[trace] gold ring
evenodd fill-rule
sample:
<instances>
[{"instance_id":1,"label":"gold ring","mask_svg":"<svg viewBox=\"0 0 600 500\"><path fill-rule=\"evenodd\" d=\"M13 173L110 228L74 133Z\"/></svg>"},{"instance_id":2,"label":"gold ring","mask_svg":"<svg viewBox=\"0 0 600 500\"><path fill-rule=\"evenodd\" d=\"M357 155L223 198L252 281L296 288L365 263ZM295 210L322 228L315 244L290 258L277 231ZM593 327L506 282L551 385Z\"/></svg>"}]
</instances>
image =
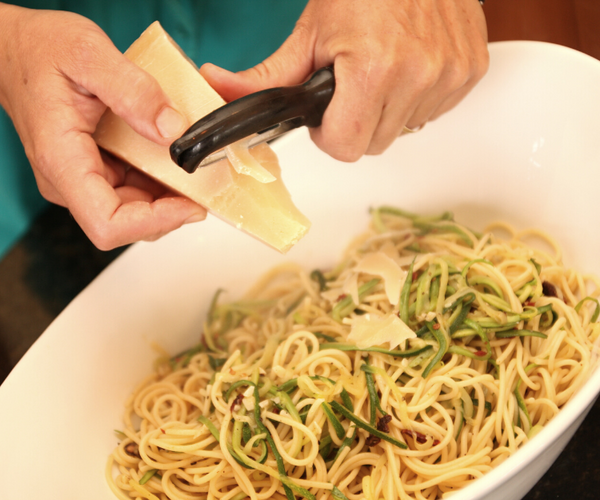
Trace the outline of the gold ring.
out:
<instances>
[{"instance_id":1,"label":"gold ring","mask_svg":"<svg viewBox=\"0 0 600 500\"><path fill-rule=\"evenodd\" d=\"M403 133L415 133L423 129L425 125L425 124L422 125L416 128L412 129L406 126L403 126Z\"/></svg>"}]
</instances>

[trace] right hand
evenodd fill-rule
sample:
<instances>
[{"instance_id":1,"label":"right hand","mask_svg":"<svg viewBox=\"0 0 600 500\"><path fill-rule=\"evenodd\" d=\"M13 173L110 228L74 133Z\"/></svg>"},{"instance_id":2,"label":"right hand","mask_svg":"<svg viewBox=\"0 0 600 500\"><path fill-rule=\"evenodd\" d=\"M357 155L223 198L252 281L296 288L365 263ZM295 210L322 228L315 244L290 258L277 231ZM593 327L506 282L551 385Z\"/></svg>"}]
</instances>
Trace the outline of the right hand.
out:
<instances>
[{"instance_id":1,"label":"right hand","mask_svg":"<svg viewBox=\"0 0 600 500\"><path fill-rule=\"evenodd\" d=\"M152 76L140 69L119 52L105 33L90 20L69 12L32 10L0 3L0 103L10 116L19 135L31 164L41 194L49 201L66 207L94 244L104 250L141 240L153 240L187 222L202 220L206 217L205 209L188 199L168 192L165 188L139 172L100 152L92 136L99 120L108 106L137 132L153 142L167 146L187 128L188 124Z\"/></svg>"}]
</instances>

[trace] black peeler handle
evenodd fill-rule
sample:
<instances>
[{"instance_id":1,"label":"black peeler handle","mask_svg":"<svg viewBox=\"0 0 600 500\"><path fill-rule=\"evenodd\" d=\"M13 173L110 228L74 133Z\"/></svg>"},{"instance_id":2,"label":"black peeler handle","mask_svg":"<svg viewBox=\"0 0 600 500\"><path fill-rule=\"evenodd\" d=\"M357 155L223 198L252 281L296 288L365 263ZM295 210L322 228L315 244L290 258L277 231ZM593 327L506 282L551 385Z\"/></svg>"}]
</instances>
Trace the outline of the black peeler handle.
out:
<instances>
[{"instance_id":1,"label":"black peeler handle","mask_svg":"<svg viewBox=\"0 0 600 500\"><path fill-rule=\"evenodd\" d=\"M177 140L170 147L171 159L187 172L192 173L207 156L241 139L266 130L283 122L292 122L294 128L302 126L317 127L321 124L323 115L334 93L335 83L333 67L325 67L315 72L308 81L300 85L267 89L233 101L219 108L202 118L194 124Z\"/></svg>"}]
</instances>

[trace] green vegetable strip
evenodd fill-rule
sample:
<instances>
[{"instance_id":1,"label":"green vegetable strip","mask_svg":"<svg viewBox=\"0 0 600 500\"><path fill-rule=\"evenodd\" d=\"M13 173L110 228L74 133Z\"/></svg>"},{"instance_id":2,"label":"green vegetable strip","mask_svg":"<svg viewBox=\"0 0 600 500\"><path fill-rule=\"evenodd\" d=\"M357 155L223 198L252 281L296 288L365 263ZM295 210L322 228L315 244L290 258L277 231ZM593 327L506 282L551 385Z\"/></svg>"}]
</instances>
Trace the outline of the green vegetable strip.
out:
<instances>
[{"instance_id":1,"label":"green vegetable strip","mask_svg":"<svg viewBox=\"0 0 600 500\"><path fill-rule=\"evenodd\" d=\"M475 299L475 293L467 293L455 302L455 304L460 301L460 310L454 319L449 328L449 334L452 335L464 322L466 317L470 311L470 305Z\"/></svg>"},{"instance_id":2,"label":"green vegetable strip","mask_svg":"<svg viewBox=\"0 0 600 500\"><path fill-rule=\"evenodd\" d=\"M309 377L313 380L316 380L328 383L333 386L334 386L336 382L330 378L319 375L314 375L316 376L311 376Z\"/></svg>"},{"instance_id":3,"label":"green vegetable strip","mask_svg":"<svg viewBox=\"0 0 600 500\"><path fill-rule=\"evenodd\" d=\"M402 449L407 449L407 445L405 443L401 442L387 434L378 430L364 421L348 410L342 405L336 401L332 401L331 406L333 410L339 413L362 429L370 433L370 434L388 442Z\"/></svg>"},{"instance_id":4,"label":"green vegetable strip","mask_svg":"<svg viewBox=\"0 0 600 500\"><path fill-rule=\"evenodd\" d=\"M588 296L584 298L575 306L575 311L578 312L582 306L585 301L591 301L596 303L596 307L594 312L590 320L593 323L597 321L598 317L600 314L600 304L598 300L592 297Z\"/></svg>"},{"instance_id":5,"label":"green vegetable strip","mask_svg":"<svg viewBox=\"0 0 600 500\"><path fill-rule=\"evenodd\" d=\"M413 225L417 228L422 230L423 234L434 232L441 232L446 231L458 235L463 242L470 248L474 248L474 243L471 239L460 227L452 225L444 224L436 224L422 223L414 222Z\"/></svg>"},{"instance_id":6,"label":"green vegetable strip","mask_svg":"<svg viewBox=\"0 0 600 500\"><path fill-rule=\"evenodd\" d=\"M480 294L481 299L497 309L507 313L511 313L513 312L510 306L504 299L492 294L484 293Z\"/></svg>"},{"instance_id":7,"label":"green vegetable strip","mask_svg":"<svg viewBox=\"0 0 600 500\"><path fill-rule=\"evenodd\" d=\"M279 475L278 479L282 482L288 500L295 500L293 490L308 500L316 500L315 496L307 490L297 485L287 477L283 460L270 433L262 421L260 413L260 397L257 385L250 380L241 381L254 388L254 419L260 434L266 434L266 440L275 458ZM235 460L245 467L257 469L262 471L268 473L268 469L263 469L262 464L246 455L238 444L238 440L232 439L233 447L229 450ZM236 426L238 422L234 422L234 430L235 436L237 439ZM239 433L240 435L239 440L241 444L241 426Z\"/></svg>"},{"instance_id":8,"label":"green vegetable strip","mask_svg":"<svg viewBox=\"0 0 600 500\"><path fill-rule=\"evenodd\" d=\"M516 384L514 392L518 406L525 415L528 421L529 426L531 429L532 424L530 415L529 414L523 397L520 392L519 388L522 381L520 377ZM527 373L539 365L532 363L525 367L525 372ZM520 415L519 418L520 421Z\"/></svg>"},{"instance_id":9,"label":"green vegetable strip","mask_svg":"<svg viewBox=\"0 0 600 500\"><path fill-rule=\"evenodd\" d=\"M506 323L499 323L488 317L482 318L472 318L472 320L478 323L482 327L488 329L497 329L506 330L515 326L522 320L529 320L535 317L535 316L543 314L547 312L552 312L552 304L548 304L540 307L526 307L522 313L518 314L508 314Z\"/></svg>"},{"instance_id":10,"label":"green vegetable strip","mask_svg":"<svg viewBox=\"0 0 600 500\"><path fill-rule=\"evenodd\" d=\"M419 278L417 284L416 298L415 305L415 315L419 315L423 312L424 308L424 299L429 296L430 289L432 280L439 272L436 266L430 265L427 269Z\"/></svg>"},{"instance_id":11,"label":"green vegetable strip","mask_svg":"<svg viewBox=\"0 0 600 500\"><path fill-rule=\"evenodd\" d=\"M447 211L435 216L425 216L416 214L391 206L382 206L373 211L379 214L385 214L409 219L414 223L421 224L432 223L440 221L453 221L453 216L452 212Z\"/></svg>"},{"instance_id":12,"label":"green vegetable strip","mask_svg":"<svg viewBox=\"0 0 600 500\"><path fill-rule=\"evenodd\" d=\"M218 430L212 421L211 421L205 416L201 415L197 420L206 426L209 430L218 443L219 441L220 443L220 435Z\"/></svg>"},{"instance_id":13,"label":"green vegetable strip","mask_svg":"<svg viewBox=\"0 0 600 500\"><path fill-rule=\"evenodd\" d=\"M332 439L330 435L326 435L326 436L319 440L319 452L321 455L323 459L327 459L331 451L332 443Z\"/></svg>"},{"instance_id":14,"label":"green vegetable strip","mask_svg":"<svg viewBox=\"0 0 600 500\"><path fill-rule=\"evenodd\" d=\"M481 361L486 361L490 359L491 355L491 348L489 340L485 332L480 325L469 319L465 319L464 324L469 327L474 334L478 335L484 344L485 350L485 355L479 355L465 348L459 346L453 345L448 348L448 352L459 354Z\"/></svg>"},{"instance_id":15,"label":"green vegetable strip","mask_svg":"<svg viewBox=\"0 0 600 500\"><path fill-rule=\"evenodd\" d=\"M283 391L277 392L277 397L279 397L281 402L285 408L292 418L298 422L302 422L300 415L295 405L290 397L287 392Z\"/></svg>"},{"instance_id":16,"label":"green vegetable strip","mask_svg":"<svg viewBox=\"0 0 600 500\"><path fill-rule=\"evenodd\" d=\"M288 393L296 389L298 385L296 377L287 381L280 385L277 389L284 392Z\"/></svg>"},{"instance_id":17,"label":"green vegetable strip","mask_svg":"<svg viewBox=\"0 0 600 500\"><path fill-rule=\"evenodd\" d=\"M250 441L253 436L252 430L247 422L244 422L242 428L242 437L245 444L246 444ZM257 445L255 442L255 446Z\"/></svg>"},{"instance_id":18,"label":"green vegetable strip","mask_svg":"<svg viewBox=\"0 0 600 500\"><path fill-rule=\"evenodd\" d=\"M172 369L174 370L176 366L186 367L189 362L194 355L200 352L204 352L204 345L201 343L176 355L169 359L169 363Z\"/></svg>"},{"instance_id":19,"label":"green vegetable strip","mask_svg":"<svg viewBox=\"0 0 600 500\"><path fill-rule=\"evenodd\" d=\"M414 258L409 267L405 281L401 290L400 299L400 318L404 323L408 325L409 321L409 312L410 292L413 279L413 271L415 259Z\"/></svg>"},{"instance_id":20,"label":"green vegetable strip","mask_svg":"<svg viewBox=\"0 0 600 500\"><path fill-rule=\"evenodd\" d=\"M343 351L377 352L378 353L387 354L391 356L403 358L415 356L431 348L431 345L425 345L404 351L398 350L389 350L377 347L372 347L360 348L353 344L335 343L324 343L320 345L320 350L331 349L337 349Z\"/></svg>"},{"instance_id":21,"label":"green vegetable strip","mask_svg":"<svg viewBox=\"0 0 600 500\"><path fill-rule=\"evenodd\" d=\"M229 450L237 461L249 468L248 466L235 450L241 450L241 444L244 432L244 427L247 423L239 421L235 421L233 426L232 439L233 448ZM262 445L262 449L261 456L256 461L261 464L265 462L268 455L268 449L263 439L258 442ZM239 411L239 415L245 415L247 410L243 407ZM254 461L256 459L250 458Z\"/></svg>"},{"instance_id":22,"label":"green vegetable strip","mask_svg":"<svg viewBox=\"0 0 600 500\"><path fill-rule=\"evenodd\" d=\"M332 490L332 495L334 499L335 500L348 500L348 498L336 487L338 486L334 486Z\"/></svg>"},{"instance_id":23,"label":"green vegetable strip","mask_svg":"<svg viewBox=\"0 0 600 500\"><path fill-rule=\"evenodd\" d=\"M339 420L327 402L322 402L321 406L327 418L332 425L338 438L343 440L346 432L344 428Z\"/></svg>"},{"instance_id":24,"label":"green vegetable strip","mask_svg":"<svg viewBox=\"0 0 600 500\"><path fill-rule=\"evenodd\" d=\"M455 409L457 413L457 419L458 421L457 430L454 438L457 442L463 427L464 423L464 406L462 402L462 400L459 400L457 406L456 404Z\"/></svg>"},{"instance_id":25,"label":"green vegetable strip","mask_svg":"<svg viewBox=\"0 0 600 500\"><path fill-rule=\"evenodd\" d=\"M388 415L381 406L380 402L375 385L373 377L373 373L370 369L370 365L366 364L361 365L361 370L365 373L366 383L368 393L370 402L370 424L375 426L376 418L376 410L379 410L382 416Z\"/></svg>"},{"instance_id":26,"label":"green vegetable strip","mask_svg":"<svg viewBox=\"0 0 600 500\"><path fill-rule=\"evenodd\" d=\"M419 338L423 338L429 336L429 331L426 325L423 325L420 329L416 331L416 336Z\"/></svg>"},{"instance_id":27,"label":"green vegetable strip","mask_svg":"<svg viewBox=\"0 0 600 500\"><path fill-rule=\"evenodd\" d=\"M224 400L229 403L229 398L232 393L238 388L244 386L244 387L253 386L255 385L252 381L248 380L239 380L235 382L231 384L231 385L227 390L224 395Z\"/></svg>"},{"instance_id":28,"label":"green vegetable strip","mask_svg":"<svg viewBox=\"0 0 600 500\"><path fill-rule=\"evenodd\" d=\"M214 371L220 371L219 369L224 365L227 360L227 358L216 358L209 354L208 356L209 360L209 364L213 370Z\"/></svg>"},{"instance_id":29,"label":"green vegetable strip","mask_svg":"<svg viewBox=\"0 0 600 500\"><path fill-rule=\"evenodd\" d=\"M435 277L431 283L429 299L430 306L428 310L433 311L436 309L440 287L440 277Z\"/></svg>"},{"instance_id":30,"label":"green vegetable strip","mask_svg":"<svg viewBox=\"0 0 600 500\"><path fill-rule=\"evenodd\" d=\"M319 284L319 291L323 291L327 289L327 281L325 277L321 271L317 269L316 269L311 272L310 277L311 279Z\"/></svg>"},{"instance_id":31,"label":"green vegetable strip","mask_svg":"<svg viewBox=\"0 0 600 500\"><path fill-rule=\"evenodd\" d=\"M506 338L519 337L532 336L546 339L547 335L541 332L530 330L524 329L520 330L516 329L510 329L512 330L500 331L495 333L496 338Z\"/></svg>"},{"instance_id":32,"label":"green vegetable strip","mask_svg":"<svg viewBox=\"0 0 600 500\"><path fill-rule=\"evenodd\" d=\"M371 210L371 218L374 228L380 233L385 233L388 229L381 217L381 215L382 211L378 208Z\"/></svg>"},{"instance_id":33,"label":"green vegetable strip","mask_svg":"<svg viewBox=\"0 0 600 500\"><path fill-rule=\"evenodd\" d=\"M443 357L446 353L448 348L448 342L444 333L441 328L437 330L433 328L433 322L427 322L428 329L438 342L438 350L424 370L422 375L425 379L435 366Z\"/></svg>"},{"instance_id":34,"label":"green vegetable strip","mask_svg":"<svg viewBox=\"0 0 600 500\"><path fill-rule=\"evenodd\" d=\"M140 485L144 485L146 483L158 472L157 469L150 469L140 478L139 483Z\"/></svg>"},{"instance_id":35,"label":"green vegetable strip","mask_svg":"<svg viewBox=\"0 0 600 500\"><path fill-rule=\"evenodd\" d=\"M501 297L503 296L502 290L496 282L488 277L484 276L474 276L469 279L469 285L472 286L480 285L494 293L496 296Z\"/></svg>"},{"instance_id":36,"label":"green vegetable strip","mask_svg":"<svg viewBox=\"0 0 600 500\"><path fill-rule=\"evenodd\" d=\"M338 458L346 447L350 446L354 440L356 436L357 431L357 427L355 426L354 425L354 430L351 436L345 438L342 443L340 447L337 451L336 454L331 462L331 463L335 463Z\"/></svg>"},{"instance_id":37,"label":"green vegetable strip","mask_svg":"<svg viewBox=\"0 0 600 500\"><path fill-rule=\"evenodd\" d=\"M336 340L334 337L324 334L321 332L314 332L313 335L314 335L318 338L320 338L326 341L327 342L336 342Z\"/></svg>"},{"instance_id":38,"label":"green vegetable strip","mask_svg":"<svg viewBox=\"0 0 600 500\"><path fill-rule=\"evenodd\" d=\"M484 401L484 407L487 412L488 412L488 417L492 410L492 406L490 402L488 401ZM477 399L472 399L474 407L479 405L479 400Z\"/></svg>"},{"instance_id":39,"label":"green vegetable strip","mask_svg":"<svg viewBox=\"0 0 600 500\"><path fill-rule=\"evenodd\" d=\"M347 392L345 388L343 388L340 395L343 404L349 411L354 412L354 407L350 396L348 392Z\"/></svg>"},{"instance_id":40,"label":"green vegetable strip","mask_svg":"<svg viewBox=\"0 0 600 500\"><path fill-rule=\"evenodd\" d=\"M262 421L260 411L259 403L260 399L259 395L258 388L255 384L251 384L254 386L254 418L260 433L266 433L266 440L275 458L278 471L280 475L280 480L284 486L284 490L288 499L289 500L295 500L292 490L296 491L308 500L317 500L311 493L296 485L292 482L288 480L286 482L287 476L283 460L270 433ZM302 490L302 492L296 490L298 489ZM303 492L307 494L306 496Z\"/></svg>"},{"instance_id":41,"label":"green vegetable strip","mask_svg":"<svg viewBox=\"0 0 600 500\"><path fill-rule=\"evenodd\" d=\"M348 295L337 303L333 308L331 312L333 319L339 322L353 311L357 306L353 301L351 296ZM358 288L358 293L359 301L365 296L379 283L380 279L373 279L366 283L365 283Z\"/></svg>"},{"instance_id":42,"label":"green vegetable strip","mask_svg":"<svg viewBox=\"0 0 600 500\"><path fill-rule=\"evenodd\" d=\"M464 278L467 284L468 284L467 275L470 268L473 265L477 263L482 263L487 264L493 267L493 263L488 260L484 259L476 259L469 261L463 268L461 272L462 277ZM499 294L502 295L502 293Z\"/></svg>"}]
</instances>

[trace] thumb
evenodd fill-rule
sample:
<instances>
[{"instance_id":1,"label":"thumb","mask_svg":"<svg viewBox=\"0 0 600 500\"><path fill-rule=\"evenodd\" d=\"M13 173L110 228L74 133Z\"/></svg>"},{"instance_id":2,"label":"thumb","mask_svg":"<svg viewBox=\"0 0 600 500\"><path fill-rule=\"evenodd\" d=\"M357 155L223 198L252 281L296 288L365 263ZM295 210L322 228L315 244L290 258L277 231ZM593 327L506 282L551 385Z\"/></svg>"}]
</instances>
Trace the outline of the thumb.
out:
<instances>
[{"instance_id":1,"label":"thumb","mask_svg":"<svg viewBox=\"0 0 600 500\"><path fill-rule=\"evenodd\" d=\"M314 61L311 56L313 52L309 50L307 37L295 30L276 52L257 65L247 70L236 73L224 69L210 63L203 64L199 72L215 90L228 102L252 93L269 88L293 85L304 82L314 70Z\"/></svg>"},{"instance_id":2,"label":"thumb","mask_svg":"<svg viewBox=\"0 0 600 500\"><path fill-rule=\"evenodd\" d=\"M94 95L140 134L156 143L167 145L186 130L189 124L185 116L179 111L174 103L162 90L156 79L129 60L106 38L84 57L75 61L64 70L67 76L83 89Z\"/></svg>"}]
</instances>

